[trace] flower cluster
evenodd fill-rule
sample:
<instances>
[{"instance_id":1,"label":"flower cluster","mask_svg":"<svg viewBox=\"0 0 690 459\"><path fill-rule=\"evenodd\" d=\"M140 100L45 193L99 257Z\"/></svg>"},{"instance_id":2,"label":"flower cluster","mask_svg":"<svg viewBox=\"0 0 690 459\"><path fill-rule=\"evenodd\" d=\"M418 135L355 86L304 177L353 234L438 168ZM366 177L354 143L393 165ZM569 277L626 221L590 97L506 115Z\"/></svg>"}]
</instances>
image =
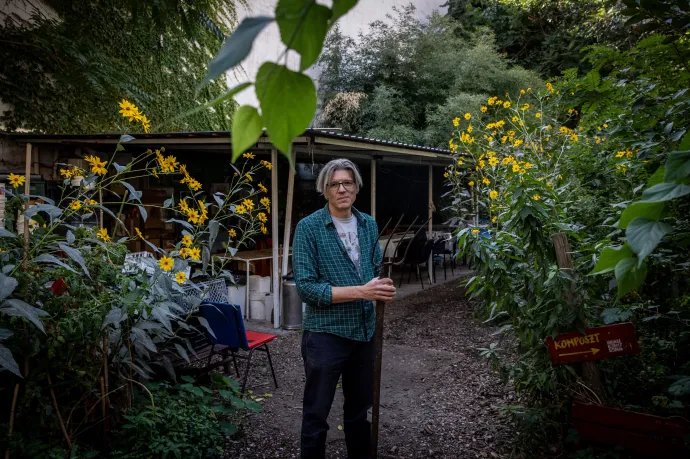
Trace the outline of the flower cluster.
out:
<instances>
[{"instance_id":1,"label":"flower cluster","mask_svg":"<svg viewBox=\"0 0 690 459\"><path fill-rule=\"evenodd\" d=\"M123 98L119 105L121 109L119 112L122 116L130 121L135 121L141 124L145 132L148 133L150 132L150 122L145 115L140 112L139 108L130 102Z\"/></svg>"},{"instance_id":2,"label":"flower cluster","mask_svg":"<svg viewBox=\"0 0 690 459\"><path fill-rule=\"evenodd\" d=\"M187 170L186 165L180 165L179 170L184 176L180 183L185 184L193 191L198 191L203 185L195 179L190 176Z\"/></svg>"}]
</instances>

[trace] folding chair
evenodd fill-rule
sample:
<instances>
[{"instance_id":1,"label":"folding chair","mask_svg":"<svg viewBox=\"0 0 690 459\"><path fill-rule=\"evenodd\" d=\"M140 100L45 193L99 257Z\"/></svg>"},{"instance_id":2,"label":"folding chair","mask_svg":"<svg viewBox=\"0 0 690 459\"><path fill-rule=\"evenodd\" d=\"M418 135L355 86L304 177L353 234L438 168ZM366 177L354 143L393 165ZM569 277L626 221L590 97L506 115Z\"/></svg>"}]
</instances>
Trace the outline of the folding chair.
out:
<instances>
[{"instance_id":1,"label":"folding chair","mask_svg":"<svg viewBox=\"0 0 690 459\"><path fill-rule=\"evenodd\" d=\"M211 350L208 357L207 367L209 365L213 356L220 352L226 357L219 365L225 365L228 373L230 358L233 362L238 379L240 374L236 359L246 359L247 363L242 380L241 392L244 392L246 385L253 354L256 349L266 353L273 380L276 388L278 387L269 349L267 344L276 338L276 335L245 330L241 312L239 306L224 303L202 302L199 307L202 317L206 319L215 337L208 333L208 338L211 343ZM238 353L239 348L249 352L246 356Z\"/></svg>"}]
</instances>

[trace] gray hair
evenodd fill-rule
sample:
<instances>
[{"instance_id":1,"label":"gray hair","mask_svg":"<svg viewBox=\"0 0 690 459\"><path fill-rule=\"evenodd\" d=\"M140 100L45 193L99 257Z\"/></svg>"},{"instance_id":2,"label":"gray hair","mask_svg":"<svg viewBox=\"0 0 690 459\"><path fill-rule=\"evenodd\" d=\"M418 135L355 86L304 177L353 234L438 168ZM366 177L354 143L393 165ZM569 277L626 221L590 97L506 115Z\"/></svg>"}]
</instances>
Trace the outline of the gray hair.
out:
<instances>
[{"instance_id":1,"label":"gray hair","mask_svg":"<svg viewBox=\"0 0 690 459\"><path fill-rule=\"evenodd\" d=\"M336 170L347 170L351 171L357 194L363 185L363 182L361 176L355 164L348 159L342 158L329 161L320 172L316 183L317 191L325 196L328 188L328 184Z\"/></svg>"}]
</instances>

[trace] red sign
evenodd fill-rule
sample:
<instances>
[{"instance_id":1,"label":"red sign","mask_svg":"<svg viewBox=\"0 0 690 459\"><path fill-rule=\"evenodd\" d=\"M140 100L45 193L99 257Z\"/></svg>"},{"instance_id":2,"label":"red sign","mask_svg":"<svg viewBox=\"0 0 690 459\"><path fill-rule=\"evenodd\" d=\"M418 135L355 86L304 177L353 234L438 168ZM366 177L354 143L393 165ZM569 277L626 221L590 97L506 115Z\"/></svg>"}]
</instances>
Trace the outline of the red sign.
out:
<instances>
[{"instance_id":1,"label":"red sign","mask_svg":"<svg viewBox=\"0 0 690 459\"><path fill-rule=\"evenodd\" d=\"M548 337L546 339L550 352L553 364L563 364L575 362L597 360L632 354L636 354L640 352L633 323L628 322L624 323L587 329L585 335L578 331L561 334L554 338Z\"/></svg>"}]
</instances>

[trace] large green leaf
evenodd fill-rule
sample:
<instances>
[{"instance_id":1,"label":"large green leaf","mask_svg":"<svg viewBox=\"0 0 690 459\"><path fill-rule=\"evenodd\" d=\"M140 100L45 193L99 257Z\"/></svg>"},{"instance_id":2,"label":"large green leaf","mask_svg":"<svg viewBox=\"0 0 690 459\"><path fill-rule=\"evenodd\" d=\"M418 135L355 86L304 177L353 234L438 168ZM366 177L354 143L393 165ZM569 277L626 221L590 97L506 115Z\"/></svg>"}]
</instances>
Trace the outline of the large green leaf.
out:
<instances>
[{"instance_id":1,"label":"large green leaf","mask_svg":"<svg viewBox=\"0 0 690 459\"><path fill-rule=\"evenodd\" d=\"M655 220L659 218L664 208L664 203L652 203L639 201L631 204L622 212L620 219L617 225L619 229L623 229L627 227L630 222L635 218L639 217L643 217Z\"/></svg>"},{"instance_id":2,"label":"large green leaf","mask_svg":"<svg viewBox=\"0 0 690 459\"><path fill-rule=\"evenodd\" d=\"M685 195L690 194L690 186L685 185L677 182L666 182L657 184L645 190L642 195L641 202L665 202Z\"/></svg>"},{"instance_id":3,"label":"large green leaf","mask_svg":"<svg viewBox=\"0 0 690 459\"><path fill-rule=\"evenodd\" d=\"M627 258L632 257L633 253L627 243L625 245L617 247L607 247L603 249L595 267L590 274L601 274L613 271L620 260Z\"/></svg>"},{"instance_id":4,"label":"large green leaf","mask_svg":"<svg viewBox=\"0 0 690 459\"><path fill-rule=\"evenodd\" d=\"M274 18L262 16L245 18L239 26L225 42L223 46L216 56L209 64L208 72L202 83L202 85L214 79L225 72L241 63L251 51L254 41L260 32L269 24L273 22Z\"/></svg>"},{"instance_id":5,"label":"large green leaf","mask_svg":"<svg viewBox=\"0 0 690 459\"><path fill-rule=\"evenodd\" d=\"M670 153L668 156L665 168L665 172L664 181L669 182L685 178L690 174L690 151L676 151Z\"/></svg>"},{"instance_id":6,"label":"large green leaf","mask_svg":"<svg viewBox=\"0 0 690 459\"><path fill-rule=\"evenodd\" d=\"M0 301L6 298L14 291L18 284L18 282L15 278L7 276L4 274L0 273Z\"/></svg>"},{"instance_id":7,"label":"large green leaf","mask_svg":"<svg viewBox=\"0 0 690 459\"><path fill-rule=\"evenodd\" d=\"M638 265L638 260L634 258L625 258L616 265L615 274L618 286L618 297L620 298L631 291L639 287L643 283L647 270L646 264Z\"/></svg>"},{"instance_id":8,"label":"large green leaf","mask_svg":"<svg viewBox=\"0 0 690 459\"><path fill-rule=\"evenodd\" d=\"M287 47L298 52L301 56L300 70L305 70L316 62L321 52L328 29L331 16L331 11L328 7L318 4L313 0L279 0L276 9L276 21L280 31L281 39Z\"/></svg>"},{"instance_id":9,"label":"large green leaf","mask_svg":"<svg viewBox=\"0 0 690 459\"><path fill-rule=\"evenodd\" d=\"M330 22L332 24L345 14L358 3L358 0L333 0L332 7L332 14Z\"/></svg>"},{"instance_id":10,"label":"large green leaf","mask_svg":"<svg viewBox=\"0 0 690 459\"><path fill-rule=\"evenodd\" d=\"M45 332L43 325L39 317L44 317L49 315L48 313L40 309L36 308L21 300L17 299L10 299L3 302L0 308L0 312L4 313L11 316L17 316L26 318L42 331Z\"/></svg>"},{"instance_id":11,"label":"large green leaf","mask_svg":"<svg viewBox=\"0 0 690 459\"><path fill-rule=\"evenodd\" d=\"M58 243L59 248L63 251L72 259L77 262L85 273L89 278L91 277L87 267L86 262L83 256L79 250L69 246L64 243Z\"/></svg>"},{"instance_id":12,"label":"large green leaf","mask_svg":"<svg viewBox=\"0 0 690 459\"><path fill-rule=\"evenodd\" d=\"M21 378L22 376L19 369L18 365L12 355L11 351L3 345L0 345L0 368L4 368L8 370Z\"/></svg>"},{"instance_id":13,"label":"large green leaf","mask_svg":"<svg viewBox=\"0 0 690 459\"><path fill-rule=\"evenodd\" d=\"M665 168L664 166L660 166L650 178L647 184L647 187L651 187L658 184L664 182Z\"/></svg>"},{"instance_id":14,"label":"large green leaf","mask_svg":"<svg viewBox=\"0 0 690 459\"><path fill-rule=\"evenodd\" d=\"M627 243L630 247L638 256L640 262L650 254L656 247L664 236L673 230L670 226L662 222L641 217L638 217L631 221L626 230Z\"/></svg>"},{"instance_id":15,"label":"large green leaf","mask_svg":"<svg viewBox=\"0 0 690 459\"><path fill-rule=\"evenodd\" d=\"M249 106L241 106L234 115L232 129L232 162L236 161L242 153L256 143L262 132L263 127L261 117L256 108Z\"/></svg>"},{"instance_id":16,"label":"large green leaf","mask_svg":"<svg viewBox=\"0 0 690 459\"><path fill-rule=\"evenodd\" d=\"M256 79L256 88L257 96L260 102L264 124L269 135L271 143L283 153L289 156L293 139L303 133L308 127L313 118L316 108L316 89L311 78L301 73L291 71L284 66L268 62L262 65L258 72Z\"/></svg>"}]
</instances>

